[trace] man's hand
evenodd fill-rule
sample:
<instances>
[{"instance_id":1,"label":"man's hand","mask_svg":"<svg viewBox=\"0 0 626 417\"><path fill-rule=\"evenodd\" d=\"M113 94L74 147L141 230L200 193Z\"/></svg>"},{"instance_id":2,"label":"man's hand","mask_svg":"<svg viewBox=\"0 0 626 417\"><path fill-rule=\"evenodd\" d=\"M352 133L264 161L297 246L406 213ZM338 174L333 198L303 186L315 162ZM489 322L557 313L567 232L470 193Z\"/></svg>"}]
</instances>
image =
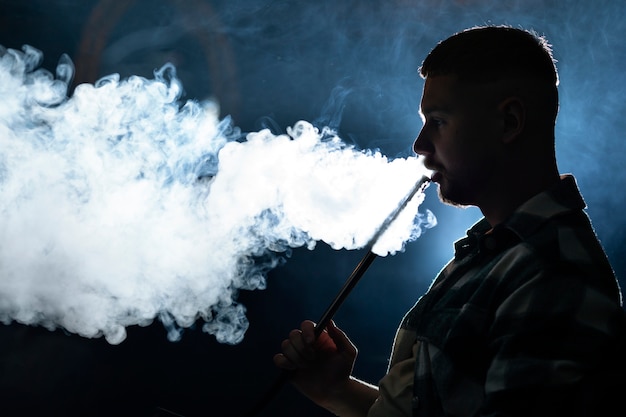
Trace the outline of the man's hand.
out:
<instances>
[{"instance_id":1,"label":"man's hand","mask_svg":"<svg viewBox=\"0 0 626 417\"><path fill-rule=\"evenodd\" d=\"M332 321L316 340L315 335L315 323L308 320L301 323L301 328L292 330L289 335L281 344L282 352L274 356L274 363L280 368L293 372L291 378L292 383L305 395L318 404L327 408L344 392L349 381L358 350L342 330L335 326Z\"/></svg>"}]
</instances>

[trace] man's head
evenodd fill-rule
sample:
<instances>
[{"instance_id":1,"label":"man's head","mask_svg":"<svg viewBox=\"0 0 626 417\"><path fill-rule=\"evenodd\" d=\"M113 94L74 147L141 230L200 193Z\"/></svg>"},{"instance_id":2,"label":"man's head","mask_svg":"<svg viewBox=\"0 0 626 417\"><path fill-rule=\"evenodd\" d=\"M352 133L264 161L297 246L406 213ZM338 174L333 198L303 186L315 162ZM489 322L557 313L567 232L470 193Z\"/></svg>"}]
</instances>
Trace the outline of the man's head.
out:
<instances>
[{"instance_id":1,"label":"man's head","mask_svg":"<svg viewBox=\"0 0 626 417\"><path fill-rule=\"evenodd\" d=\"M439 184L440 193L444 201L461 205L476 205L484 211L506 211L500 206L513 205L520 202L512 200L527 197L554 179L556 168L554 153L554 127L558 106L558 78L550 48L546 40L528 31L506 27L477 27L458 33L438 44L425 59L419 73L425 78L421 109L424 125L414 145L415 152L424 156L426 165L435 171L432 179Z\"/></svg>"},{"instance_id":2,"label":"man's head","mask_svg":"<svg viewBox=\"0 0 626 417\"><path fill-rule=\"evenodd\" d=\"M546 114L550 122L554 123L558 110L558 93L557 88L559 81L551 46L546 39L530 31L504 26L485 26L472 28L458 33L440 42L427 56L420 69L420 73L423 78L445 75L455 75L460 82L478 84L515 80L519 82L525 81L537 87L545 103Z\"/></svg>"}]
</instances>

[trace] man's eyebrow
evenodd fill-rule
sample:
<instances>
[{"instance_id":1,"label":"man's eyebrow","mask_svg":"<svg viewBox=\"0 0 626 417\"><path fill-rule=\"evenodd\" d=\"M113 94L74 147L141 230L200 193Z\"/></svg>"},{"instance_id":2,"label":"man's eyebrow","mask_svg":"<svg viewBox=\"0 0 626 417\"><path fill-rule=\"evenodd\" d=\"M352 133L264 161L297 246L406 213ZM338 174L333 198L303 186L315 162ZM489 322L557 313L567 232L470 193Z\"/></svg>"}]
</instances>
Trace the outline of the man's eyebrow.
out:
<instances>
[{"instance_id":1,"label":"man's eyebrow","mask_svg":"<svg viewBox=\"0 0 626 417\"><path fill-rule=\"evenodd\" d=\"M430 107L420 108L418 113L422 116L433 113L439 113L450 114L451 112L450 108L446 106L432 106Z\"/></svg>"},{"instance_id":2,"label":"man's eyebrow","mask_svg":"<svg viewBox=\"0 0 626 417\"><path fill-rule=\"evenodd\" d=\"M426 116L431 114L433 113L437 113L446 115L451 113L450 109L448 107L440 106L430 106L432 107L421 108L417 111L421 119L424 120Z\"/></svg>"}]
</instances>

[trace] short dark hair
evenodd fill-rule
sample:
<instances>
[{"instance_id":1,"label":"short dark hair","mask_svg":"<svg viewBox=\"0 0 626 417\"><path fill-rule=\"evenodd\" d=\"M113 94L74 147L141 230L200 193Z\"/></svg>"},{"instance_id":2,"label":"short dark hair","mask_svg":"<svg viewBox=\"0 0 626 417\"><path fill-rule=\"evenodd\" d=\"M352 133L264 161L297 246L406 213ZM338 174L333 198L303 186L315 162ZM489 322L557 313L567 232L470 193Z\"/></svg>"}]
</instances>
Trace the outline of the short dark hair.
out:
<instances>
[{"instance_id":1,"label":"short dark hair","mask_svg":"<svg viewBox=\"0 0 626 417\"><path fill-rule=\"evenodd\" d=\"M428 55L420 68L420 72L423 77L448 74L455 74L462 80L478 82L496 81L503 78L513 76L537 78L548 82L553 85L558 85L558 77L551 47L546 38L531 31L505 26L481 26L464 30L440 42Z\"/></svg>"},{"instance_id":2,"label":"short dark hair","mask_svg":"<svg viewBox=\"0 0 626 417\"><path fill-rule=\"evenodd\" d=\"M504 26L477 26L457 33L437 44L433 50L428 54L419 70L422 77L442 75L456 75L461 82L474 83L483 83L511 79L525 79L538 82L533 84L542 85L541 90L554 118L558 110L558 93L557 88L559 81L556 64L551 47L546 38L533 31Z\"/></svg>"}]
</instances>

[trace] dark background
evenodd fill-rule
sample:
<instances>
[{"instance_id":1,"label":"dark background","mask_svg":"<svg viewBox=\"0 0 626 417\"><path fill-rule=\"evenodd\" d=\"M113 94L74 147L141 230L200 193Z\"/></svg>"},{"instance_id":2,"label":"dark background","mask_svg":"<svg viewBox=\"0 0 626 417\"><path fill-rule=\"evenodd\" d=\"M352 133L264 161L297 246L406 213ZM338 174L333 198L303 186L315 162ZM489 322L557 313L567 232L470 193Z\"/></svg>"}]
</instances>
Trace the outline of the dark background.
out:
<instances>
[{"instance_id":1,"label":"dark background","mask_svg":"<svg viewBox=\"0 0 626 417\"><path fill-rule=\"evenodd\" d=\"M385 1L153 0L0 0L0 45L18 49L26 43L45 52L44 68L54 69L61 54L68 53L77 68L73 84L92 82L111 73L148 76L168 61L176 65L188 99L216 98L223 117L229 114L244 133L270 127L277 133L301 119L337 128L341 138L361 148L379 149L390 157L407 156L422 123L417 115L422 83L416 72L424 56L438 41L465 27L488 23L530 27L547 36L554 47L561 78L561 111L558 122L557 149L561 171L575 173L589 207L589 212L622 286L626 283L624 194L625 106L623 98L625 71L626 1L583 1L389 0ZM65 333L14 324L0 328L0 416L153 416L159 406L187 416L235 416L249 408L279 376L270 359L289 330L306 318L317 319L363 255L358 251L335 251L319 244L315 250L296 249L286 263L269 273L267 290L241 293L239 299L247 308L250 327L240 345L222 345L196 327L186 330L180 342L169 342L161 323L128 329L128 338L118 346L109 345L104 339L87 339ZM435 213L440 223L398 255L377 260L335 317L361 349L355 375L376 382L384 372L395 328L405 311L415 302L452 253L452 244L480 215L475 209L459 210L440 205L431 189L423 206ZM286 385L260 416L329 416Z\"/></svg>"}]
</instances>

